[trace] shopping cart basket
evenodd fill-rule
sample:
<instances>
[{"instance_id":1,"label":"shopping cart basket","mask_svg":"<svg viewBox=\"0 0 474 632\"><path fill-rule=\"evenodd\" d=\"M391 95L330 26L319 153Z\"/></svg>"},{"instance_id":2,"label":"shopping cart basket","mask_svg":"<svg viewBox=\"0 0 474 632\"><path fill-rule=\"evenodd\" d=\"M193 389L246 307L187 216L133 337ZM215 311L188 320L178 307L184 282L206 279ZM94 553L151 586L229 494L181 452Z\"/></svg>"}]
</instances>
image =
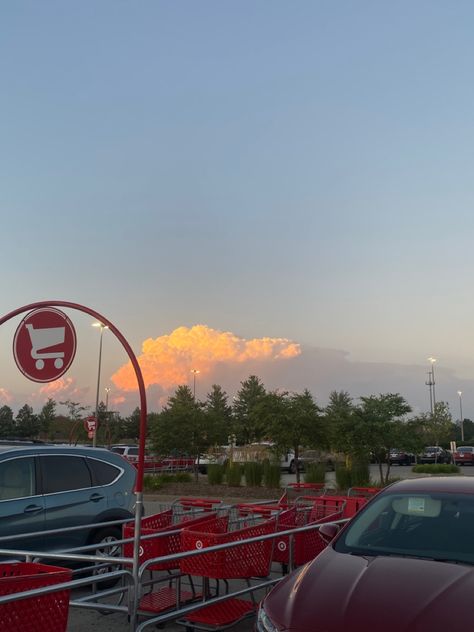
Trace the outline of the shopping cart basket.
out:
<instances>
[{"instance_id":1,"label":"shopping cart basket","mask_svg":"<svg viewBox=\"0 0 474 632\"><path fill-rule=\"evenodd\" d=\"M321 524L342 518L344 507L344 502L320 503L320 496L316 500L312 497L306 497L314 500L314 506L298 505L280 514L278 522L278 530L283 531L304 526ZM302 532L298 532L293 535L293 553L292 564L294 568L314 559L327 545L321 537L317 528ZM286 535L276 538L272 557L273 561L281 564L284 573L286 572L290 563L290 536Z\"/></svg>"},{"instance_id":2,"label":"shopping cart basket","mask_svg":"<svg viewBox=\"0 0 474 632\"><path fill-rule=\"evenodd\" d=\"M63 589L47 594L33 596L0 605L0 632L65 632L67 626L69 607L69 589ZM70 581L73 573L68 569L36 563L17 562L19 563L0 563L0 596L4 596Z\"/></svg>"},{"instance_id":3,"label":"shopping cart basket","mask_svg":"<svg viewBox=\"0 0 474 632\"><path fill-rule=\"evenodd\" d=\"M203 554L181 559L180 568L183 573L204 578L221 580L240 579L245 580L249 586L251 579L267 577L270 572L273 543L271 539L245 543L239 546L206 553L205 548L260 537L274 532L276 528L276 519L270 519L253 526L224 533L212 533L184 528L181 535L183 550L203 550ZM205 606L190 614L180 622L188 628L221 629L236 623L240 620L255 613L257 606L256 601L230 597L225 601Z\"/></svg>"},{"instance_id":4,"label":"shopping cart basket","mask_svg":"<svg viewBox=\"0 0 474 632\"><path fill-rule=\"evenodd\" d=\"M141 536L150 536L155 535L160 537L141 540L140 545L139 558L140 564L150 559L170 555L181 552L181 541L179 529L185 526L190 528L197 527L202 523L206 523L206 528L210 530L216 529L227 530L226 517L218 518L216 513L204 512L197 516L193 514L181 515L178 523L174 523L174 514L172 509L141 519ZM150 571L177 569L180 562L173 560L165 562L159 562L148 567ZM123 539L134 538L135 525L128 522L123 528ZM133 542L124 543L124 556L132 558L133 554Z\"/></svg>"},{"instance_id":5,"label":"shopping cart basket","mask_svg":"<svg viewBox=\"0 0 474 632\"><path fill-rule=\"evenodd\" d=\"M163 512L142 519L141 536L158 536L153 538L140 540L139 559L141 564L148 560L181 552L181 542L180 531L186 526L190 528L204 528L210 532L215 531L222 532L227 530L227 517L218 517L216 513L205 512L197 517L192 514L180 516L180 523L174 524L174 510L170 509ZM139 610L148 613L158 613L175 608L178 603L185 603L201 597L195 591L191 581L191 591L182 590L178 583L174 588L169 581L168 585L152 591L142 596L139 605ZM179 560L169 560L165 562L153 563L148 566L148 571L171 571L179 568ZM134 537L135 526L128 524L123 527L124 539ZM133 542L124 543L124 556L133 557ZM165 579L172 580L172 575Z\"/></svg>"}]
</instances>

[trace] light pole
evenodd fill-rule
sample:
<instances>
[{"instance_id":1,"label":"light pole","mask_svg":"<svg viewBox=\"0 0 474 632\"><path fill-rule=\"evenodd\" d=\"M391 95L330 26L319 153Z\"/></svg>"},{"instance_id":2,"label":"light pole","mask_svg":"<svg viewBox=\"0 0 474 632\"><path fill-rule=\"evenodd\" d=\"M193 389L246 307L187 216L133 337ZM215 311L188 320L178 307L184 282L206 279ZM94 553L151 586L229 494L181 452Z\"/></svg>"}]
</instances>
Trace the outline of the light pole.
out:
<instances>
[{"instance_id":1,"label":"light pole","mask_svg":"<svg viewBox=\"0 0 474 632\"><path fill-rule=\"evenodd\" d=\"M201 372L197 369L191 369L191 373L193 373L193 398L195 401L196 387L196 375L200 373Z\"/></svg>"},{"instance_id":2,"label":"light pole","mask_svg":"<svg viewBox=\"0 0 474 632\"><path fill-rule=\"evenodd\" d=\"M100 329L99 356L98 361L98 375L97 379L96 402L95 407L96 427L93 438L93 447L96 447L97 440L98 422L99 391L100 389L101 364L102 352L102 343L103 333L104 329L108 329L109 327L100 322L95 322L92 326L101 328Z\"/></svg>"},{"instance_id":3,"label":"light pole","mask_svg":"<svg viewBox=\"0 0 474 632\"><path fill-rule=\"evenodd\" d=\"M436 361L436 358L430 357L428 359L431 363L431 375L430 382L432 386L432 408L433 406L432 414L437 412L436 411L436 407L435 388L435 380L434 369L434 365Z\"/></svg>"},{"instance_id":4,"label":"light pole","mask_svg":"<svg viewBox=\"0 0 474 632\"><path fill-rule=\"evenodd\" d=\"M105 387L106 396L105 409L105 415L107 419L108 411L108 401L110 389L110 387Z\"/></svg>"},{"instance_id":5,"label":"light pole","mask_svg":"<svg viewBox=\"0 0 474 632\"><path fill-rule=\"evenodd\" d=\"M458 397L459 395L460 415L461 437L461 441L464 442L464 427L463 420L462 401L462 391L457 391Z\"/></svg>"}]
</instances>

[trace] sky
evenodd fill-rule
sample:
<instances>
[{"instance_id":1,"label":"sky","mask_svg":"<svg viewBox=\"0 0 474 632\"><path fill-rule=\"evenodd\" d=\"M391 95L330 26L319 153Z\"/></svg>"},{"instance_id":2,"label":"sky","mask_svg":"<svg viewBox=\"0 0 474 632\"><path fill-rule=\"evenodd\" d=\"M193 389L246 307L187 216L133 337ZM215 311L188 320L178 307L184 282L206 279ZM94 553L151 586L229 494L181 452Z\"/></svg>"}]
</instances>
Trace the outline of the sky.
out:
<instances>
[{"instance_id":1,"label":"sky","mask_svg":"<svg viewBox=\"0 0 474 632\"><path fill-rule=\"evenodd\" d=\"M0 5L0 187L2 315L40 300L71 301L93 309L116 325L134 349L146 378L149 410L159 410L179 383L193 384L192 368L196 369L196 396L203 399L213 383L223 384L231 398L249 374L258 374L269 389L310 390L322 406L332 390L347 390L353 397L399 391L418 413L429 410L428 357L436 357L436 399L448 402L454 417L473 417L474 357L471 353L474 299L471 289L474 224L473 202L474 86L472 79L474 5L470 2L334 0L163 0L80 2L7 0ZM51 395L58 401L73 399L93 407L96 398L99 334L90 317L76 310L65 310L75 324L78 340L75 362L61 379L46 386L28 381L17 369L11 351L19 316L0 327L0 405L39 407ZM110 387L110 406L128 414L139 402L123 349L109 330L104 332L99 398Z\"/></svg>"}]
</instances>

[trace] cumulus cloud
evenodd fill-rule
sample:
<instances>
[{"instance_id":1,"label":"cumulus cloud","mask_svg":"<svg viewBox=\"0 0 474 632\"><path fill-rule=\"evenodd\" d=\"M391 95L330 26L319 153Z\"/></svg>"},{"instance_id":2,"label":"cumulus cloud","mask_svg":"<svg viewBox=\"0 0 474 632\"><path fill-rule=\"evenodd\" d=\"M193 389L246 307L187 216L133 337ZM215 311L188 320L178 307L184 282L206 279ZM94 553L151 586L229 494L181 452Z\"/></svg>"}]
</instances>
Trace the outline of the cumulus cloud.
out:
<instances>
[{"instance_id":1,"label":"cumulus cloud","mask_svg":"<svg viewBox=\"0 0 474 632\"><path fill-rule=\"evenodd\" d=\"M0 388L0 399L1 405L7 405L12 403L13 401L13 396L8 390L4 388Z\"/></svg>"},{"instance_id":2,"label":"cumulus cloud","mask_svg":"<svg viewBox=\"0 0 474 632\"><path fill-rule=\"evenodd\" d=\"M141 354L138 359L146 386L157 385L167 390L184 383L188 383L191 369L198 369L203 378L211 374L217 366L241 365L257 361L266 364L270 364L299 356L301 352L300 345L284 338L272 338L266 337L247 340L232 333L216 330L203 325L196 325L190 328L182 326L167 334L154 339L150 338L143 342ZM131 363L126 363L111 378L116 387L124 391L133 391L137 389L136 377Z\"/></svg>"}]
</instances>

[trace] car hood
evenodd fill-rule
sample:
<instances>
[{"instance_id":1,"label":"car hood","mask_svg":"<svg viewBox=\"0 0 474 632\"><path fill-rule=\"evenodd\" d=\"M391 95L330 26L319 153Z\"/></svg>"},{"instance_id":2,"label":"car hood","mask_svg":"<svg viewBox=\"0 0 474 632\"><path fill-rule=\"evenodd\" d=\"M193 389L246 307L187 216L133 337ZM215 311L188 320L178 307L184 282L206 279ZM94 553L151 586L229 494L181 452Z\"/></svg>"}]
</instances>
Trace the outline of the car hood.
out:
<instances>
[{"instance_id":1,"label":"car hood","mask_svg":"<svg viewBox=\"0 0 474 632\"><path fill-rule=\"evenodd\" d=\"M468 630L473 628L472 599L474 592L474 568L470 566L410 558L390 557L367 558L338 553L329 546L317 559L303 567L277 585L267 598L264 605L268 614L279 630L290 630L296 632L369 632L423 632L427 630L454 629L458 626Z\"/></svg>"}]
</instances>

